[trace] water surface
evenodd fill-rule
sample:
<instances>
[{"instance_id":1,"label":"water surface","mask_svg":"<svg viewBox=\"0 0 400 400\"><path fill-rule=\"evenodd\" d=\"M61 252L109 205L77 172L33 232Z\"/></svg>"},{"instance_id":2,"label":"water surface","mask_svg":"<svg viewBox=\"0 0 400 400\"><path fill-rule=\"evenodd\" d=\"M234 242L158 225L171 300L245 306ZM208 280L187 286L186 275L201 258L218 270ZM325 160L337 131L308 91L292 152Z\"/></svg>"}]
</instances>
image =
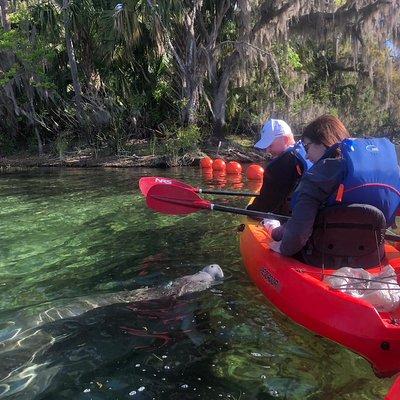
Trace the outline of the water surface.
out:
<instances>
[{"instance_id":1,"label":"water surface","mask_svg":"<svg viewBox=\"0 0 400 400\"><path fill-rule=\"evenodd\" d=\"M168 169L39 169L26 172L8 172L0 174L0 398L31 399L301 399L382 399L393 380L376 378L367 362L338 345L316 336L291 322L270 305L248 278L240 257L236 230L241 217L223 213L198 212L187 216L168 216L155 213L148 209L138 190L138 180L143 175L159 175L173 177L202 187L216 185L215 181L206 182L196 168ZM211 262L220 264L227 277L222 284L205 291L181 297L112 305L95 309L80 316L47 324L35 333L12 345L3 341L6 335L28 317L34 317L56 304L68 304L81 296L104 294L163 284L183 275L192 274ZM212 197L215 202L243 206L247 200L239 197Z\"/></svg>"}]
</instances>

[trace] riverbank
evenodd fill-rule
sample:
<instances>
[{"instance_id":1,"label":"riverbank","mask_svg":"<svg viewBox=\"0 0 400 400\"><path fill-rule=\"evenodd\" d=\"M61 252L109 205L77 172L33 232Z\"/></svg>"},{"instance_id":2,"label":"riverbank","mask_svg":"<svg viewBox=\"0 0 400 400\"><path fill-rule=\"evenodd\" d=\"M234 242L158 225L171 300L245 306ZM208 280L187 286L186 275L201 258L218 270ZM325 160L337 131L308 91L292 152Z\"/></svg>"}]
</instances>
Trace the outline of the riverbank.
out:
<instances>
[{"instance_id":1,"label":"riverbank","mask_svg":"<svg viewBox=\"0 0 400 400\"><path fill-rule=\"evenodd\" d=\"M215 148L209 147L177 157L168 155L144 154L124 154L109 156L101 156L90 150L71 152L65 154L61 157L57 157L51 154L39 156L25 153L21 153L4 157L0 157L0 169L21 169L39 167L52 167L105 168L109 167L118 168L144 167L157 168L167 168L175 166L197 166L202 158L208 156L214 159L221 158L227 161L237 161L243 163L262 163L265 158L262 152L258 151L251 147L247 147L236 143L225 142L219 149Z\"/></svg>"}]
</instances>

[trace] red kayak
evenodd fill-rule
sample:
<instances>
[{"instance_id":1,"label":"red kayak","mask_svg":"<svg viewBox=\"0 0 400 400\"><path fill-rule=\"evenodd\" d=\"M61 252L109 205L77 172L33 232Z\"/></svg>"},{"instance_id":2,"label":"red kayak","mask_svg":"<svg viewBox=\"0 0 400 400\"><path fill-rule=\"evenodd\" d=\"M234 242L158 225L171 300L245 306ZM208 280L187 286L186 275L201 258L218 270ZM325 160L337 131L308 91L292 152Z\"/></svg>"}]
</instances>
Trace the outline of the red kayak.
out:
<instances>
[{"instance_id":1,"label":"red kayak","mask_svg":"<svg viewBox=\"0 0 400 400\"><path fill-rule=\"evenodd\" d=\"M384 400L400 400L400 377L398 377L390 389Z\"/></svg>"},{"instance_id":2,"label":"red kayak","mask_svg":"<svg viewBox=\"0 0 400 400\"><path fill-rule=\"evenodd\" d=\"M400 309L390 312L379 312L369 303L362 299L356 298L330 287L323 282L323 277L332 274L335 270L316 268L291 258L283 256L269 249L270 238L262 226L254 222L247 222L240 236L240 250L247 270L250 277L267 298L271 302L282 312L294 321L315 333L330 339L348 348L362 356L370 362L377 376L382 377L391 376L400 371ZM381 265L390 264L395 270L398 277L400 272L400 253L392 245L385 244L386 258ZM375 275L380 272L380 265L367 271Z\"/></svg>"}]
</instances>

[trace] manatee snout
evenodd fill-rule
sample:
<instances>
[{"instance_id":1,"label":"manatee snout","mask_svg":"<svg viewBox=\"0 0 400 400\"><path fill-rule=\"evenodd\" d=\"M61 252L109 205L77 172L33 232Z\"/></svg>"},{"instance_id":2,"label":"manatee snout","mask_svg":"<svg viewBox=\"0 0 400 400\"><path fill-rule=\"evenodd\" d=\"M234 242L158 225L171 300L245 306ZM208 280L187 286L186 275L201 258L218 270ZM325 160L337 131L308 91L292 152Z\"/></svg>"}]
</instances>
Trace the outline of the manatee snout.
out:
<instances>
[{"instance_id":1,"label":"manatee snout","mask_svg":"<svg viewBox=\"0 0 400 400\"><path fill-rule=\"evenodd\" d=\"M218 264L212 264L203 268L202 271L208 273L213 279L214 280L219 280L224 278L224 274L222 269L221 268Z\"/></svg>"}]
</instances>

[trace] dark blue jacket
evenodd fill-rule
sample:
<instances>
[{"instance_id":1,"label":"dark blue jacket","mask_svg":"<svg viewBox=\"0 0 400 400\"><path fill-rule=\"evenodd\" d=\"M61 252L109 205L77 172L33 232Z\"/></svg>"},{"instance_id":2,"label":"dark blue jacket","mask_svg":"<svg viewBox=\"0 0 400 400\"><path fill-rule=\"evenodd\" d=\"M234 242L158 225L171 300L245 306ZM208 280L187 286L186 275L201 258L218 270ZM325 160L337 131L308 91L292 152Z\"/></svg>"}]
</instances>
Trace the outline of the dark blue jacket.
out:
<instances>
[{"instance_id":1,"label":"dark blue jacket","mask_svg":"<svg viewBox=\"0 0 400 400\"><path fill-rule=\"evenodd\" d=\"M312 233L315 219L319 210L328 200L331 195L338 189L339 185L343 180L346 172L346 165L344 160L340 158L327 158L319 160L309 171L304 173L296 190L296 204L292 212L292 218L284 225L283 234L280 250L283 255L291 256L299 252L306 244ZM275 240L280 239L274 235Z\"/></svg>"}]
</instances>

